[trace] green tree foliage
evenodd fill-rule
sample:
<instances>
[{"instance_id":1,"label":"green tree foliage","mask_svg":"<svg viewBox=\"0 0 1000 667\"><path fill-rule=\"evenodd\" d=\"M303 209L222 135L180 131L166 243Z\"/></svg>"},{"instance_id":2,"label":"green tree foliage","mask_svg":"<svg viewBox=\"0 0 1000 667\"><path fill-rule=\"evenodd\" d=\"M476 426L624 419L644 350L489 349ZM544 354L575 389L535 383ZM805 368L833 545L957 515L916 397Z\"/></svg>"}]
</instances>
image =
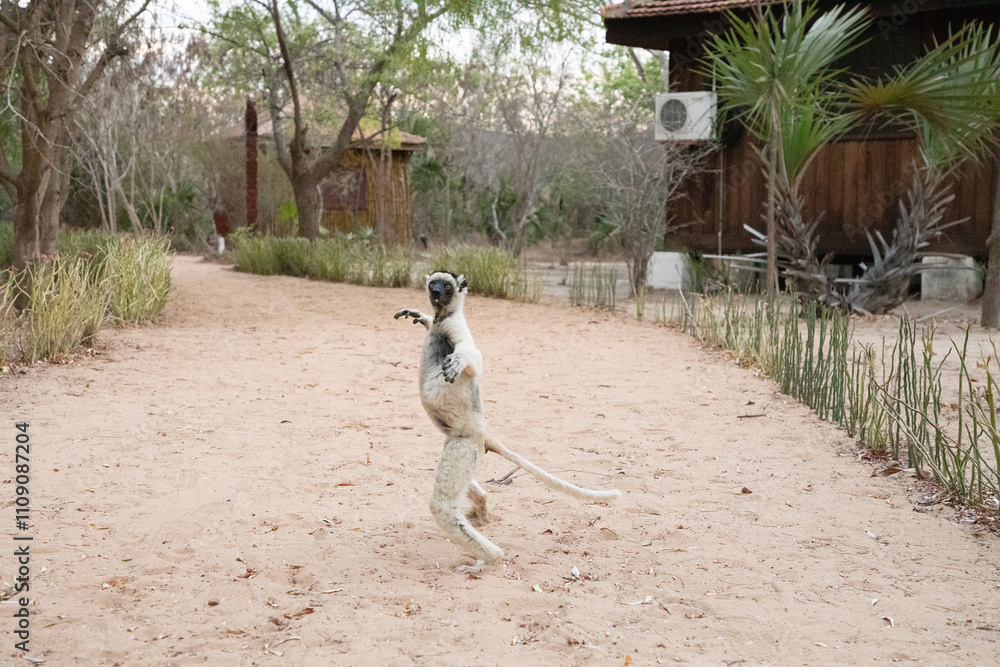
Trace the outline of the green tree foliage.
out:
<instances>
[{"instance_id":1,"label":"green tree foliage","mask_svg":"<svg viewBox=\"0 0 1000 667\"><path fill-rule=\"evenodd\" d=\"M410 2L387 0L344 2L283 2L258 0L253 3L226 5L214 2L212 20L200 27L211 43L213 71L206 83L255 96L264 95L270 110L277 157L294 190L301 235L315 239L320 233L321 202L316 187L331 171L338 168L363 119L369 116L382 124L376 134L389 132L390 108L404 91L406 77L425 69L429 58L460 30L495 31L503 42L513 34L532 35L566 34L573 15L562 2L539 3L534 9L545 14L544 29L518 18L526 6L509 0L445 0Z\"/></svg>"}]
</instances>

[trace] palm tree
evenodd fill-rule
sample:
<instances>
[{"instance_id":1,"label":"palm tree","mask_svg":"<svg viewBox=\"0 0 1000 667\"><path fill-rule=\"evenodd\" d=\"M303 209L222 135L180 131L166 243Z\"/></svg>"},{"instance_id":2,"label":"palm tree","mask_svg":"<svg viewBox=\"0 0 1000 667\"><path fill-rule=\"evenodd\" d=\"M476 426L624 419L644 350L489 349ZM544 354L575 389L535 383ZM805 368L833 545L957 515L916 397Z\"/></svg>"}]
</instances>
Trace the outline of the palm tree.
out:
<instances>
[{"instance_id":1,"label":"palm tree","mask_svg":"<svg viewBox=\"0 0 1000 667\"><path fill-rule=\"evenodd\" d=\"M921 142L921 164L914 167L914 178L891 243L868 235L875 260L848 296L846 304L860 310L891 308L917 268L913 263L930 239L951 224L943 220L943 207L949 200L948 179L965 160L980 159L990 147L1000 114L999 49L990 31L975 25L963 28L913 63L875 81L855 79L845 84L833 63L860 45L861 34L871 25L861 8L846 10L841 5L819 15L814 2L787 4L780 18L771 9L746 22L732 15L733 28L729 33L712 38L704 71L715 75L723 112L740 113L749 130L764 143L763 156L768 162L767 248L769 289L776 286L777 254L782 253L785 273L798 280L800 289L825 302L844 302L824 276L824 263L816 257L816 223L802 220L802 198L799 188L804 172L820 149L856 126L890 122L913 130ZM780 210L781 240L776 239L775 207Z\"/></svg>"},{"instance_id":2,"label":"palm tree","mask_svg":"<svg viewBox=\"0 0 1000 667\"><path fill-rule=\"evenodd\" d=\"M910 280L919 270L918 261L931 241L946 229L964 220L945 220L945 208L954 198L952 191L953 178L960 167L969 161L981 162L994 143L994 132L1000 122L1000 47L989 29L971 23L927 51L920 59L875 82L853 81L845 90L845 100L853 116L862 121L893 123L909 129L918 137L921 155L912 167L912 181L904 201L900 203L900 213L891 241L867 233L874 259L845 297L844 303L853 310L879 313L891 309L907 298Z\"/></svg>"},{"instance_id":3,"label":"palm tree","mask_svg":"<svg viewBox=\"0 0 1000 667\"><path fill-rule=\"evenodd\" d=\"M715 78L722 114L735 114L764 145L761 158L767 162L767 290L777 290L777 254L775 212L780 178L786 185L792 182L790 168L801 174L821 145L830 141L845 129L843 120L837 120L835 77L841 72L832 65L860 45L859 36L871 24L863 8L838 6L819 15L815 3L794 2L779 10L759 11L754 18L746 21L731 13L732 28L728 33L713 36L709 41L703 73ZM785 149L785 136L796 136L807 123L813 146L801 153Z\"/></svg>"}]
</instances>

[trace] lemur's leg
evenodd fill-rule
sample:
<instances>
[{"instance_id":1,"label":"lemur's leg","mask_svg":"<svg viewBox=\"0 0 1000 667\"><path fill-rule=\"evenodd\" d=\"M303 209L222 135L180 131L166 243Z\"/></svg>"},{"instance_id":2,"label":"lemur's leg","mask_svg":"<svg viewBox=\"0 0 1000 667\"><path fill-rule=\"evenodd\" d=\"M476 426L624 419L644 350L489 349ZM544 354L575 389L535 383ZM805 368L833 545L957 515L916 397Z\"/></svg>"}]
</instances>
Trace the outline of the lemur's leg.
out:
<instances>
[{"instance_id":1,"label":"lemur's leg","mask_svg":"<svg viewBox=\"0 0 1000 667\"><path fill-rule=\"evenodd\" d=\"M449 437L446 441L438 467L430 504L432 514L441 528L452 541L464 547L476 557L477 561L474 565L457 567L458 571L468 573L478 572L501 561L504 552L473 528L468 519L460 511L459 502L461 494L470 488L481 446L474 439L462 437Z\"/></svg>"},{"instance_id":2,"label":"lemur's leg","mask_svg":"<svg viewBox=\"0 0 1000 667\"><path fill-rule=\"evenodd\" d=\"M445 380L452 383L465 371L474 377L480 375L482 371L482 355L472 342L460 341L455 346L454 352L446 357L442 366L443 375Z\"/></svg>"},{"instance_id":3,"label":"lemur's leg","mask_svg":"<svg viewBox=\"0 0 1000 667\"><path fill-rule=\"evenodd\" d=\"M418 310L412 309L401 309L394 314L394 319L398 319L401 317L412 317L415 324L423 324L428 329L433 323L433 317L422 313Z\"/></svg>"},{"instance_id":4,"label":"lemur's leg","mask_svg":"<svg viewBox=\"0 0 1000 667\"><path fill-rule=\"evenodd\" d=\"M465 515L475 527L483 525L489 521L490 517L487 510L487 495L485 491L474 478L470 483L467 492L467 496L472 504L470 509Z\"/></svg>"}]
</instances>

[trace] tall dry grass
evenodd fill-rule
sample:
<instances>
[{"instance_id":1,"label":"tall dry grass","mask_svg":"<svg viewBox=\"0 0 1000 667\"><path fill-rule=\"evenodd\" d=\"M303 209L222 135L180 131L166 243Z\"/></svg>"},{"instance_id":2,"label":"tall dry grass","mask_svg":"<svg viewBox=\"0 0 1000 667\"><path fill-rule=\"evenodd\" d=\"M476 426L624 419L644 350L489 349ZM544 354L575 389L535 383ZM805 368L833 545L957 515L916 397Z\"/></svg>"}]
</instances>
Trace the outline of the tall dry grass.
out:
<instances>
[{"instance_id":1,"label":"tall dry grass","mask_svg":"<svg viewBox=\"0 0 1000 667\"><path fill-rule=\"evenodd\" d=\"M494 247L466 246L459 246L452 248L442 248L435 253L430 262L429 272L439 270L449 271L464 276L468 282L470 293L519 301L536 303L541 300L542 286L540 277L529 273L524 262L505 249Z\"/></svg>"},{"instance_id":2,"label":"tall dry grass","mask_svg":"<svg viewBox=\"0 0 1000 667\"><path fill-rule=\"evenodd\" d=\"M147 321L156 317L166 304L170 289L169 243L166 239L112 237L93 231L61 232L56 255L32 263L20 273L5 272L0 283L0 359L5 365L19 360L31 363L73 353L80 344L90 344L108 319L118 323ZM11 249L0 247L0 256ZM20 311L14 305L19 301L23 307Z\"/></svg>"},{"instance_id":3,"label":"tall dry grass","mask_svg":"<svg viewBox=\"0 0 1000 667\"><path fill-rule=\"evenodd\" d=\"M151 320L158 316L166 305L171 286L169 246L167 239L142 239L111 237L105 244L102 251L105 275L108 281L110 315L116 323L138 323Z\"/></svg>"},{"instance_id":4,"label":"tall dry grass","mask_svg":"<svg viewBox=\"0 0 1000 667\"><path fill-rule=\"evenodd\" d=\"M21 284L26 291L28 305L21 314L22 324L20 334L19 349L21 358L29 363L70 354L80 345L91 342L106 318L111 293L98 261L91 258L58 256L29 265L21 277Z\"/></svg>"},{"instance_id":5,"label":"tall dry grass","mask_svg":"<svg viewBox=\"0 0 1000 667\"><path fill-rule=\"evenodd\" d=\"M728 290L716 297L692 295L683 300L676 323L686 332L709 346L729 350L750 364L759 367L787 393L813 409L822 419L834 422L875 453L894 460L919 475L928 472L962 502L995 510L1000 509L1000 432L996 417L1000 393L1000 358L994 345L988 354L973 355L968 348L968 331L963 345L956 344L940 359L934 353L934 329L921 328L902 318L897 339L879 348L854 343L851 319L841 311L828 309L811 300L801 303L795 298L744 296ZM952 353L959 362L957 418L953 424L944 418L942 403L942 366Z\"/></svg>"},{"instance_id":6,"label":"tall dry grass","mask_svg":"<svg viewBox=\"0 0 1000 667\"><path fill-rule=\"evenodd\" d=\"M301 238L286 238L243 236L234 241L233 253L235 268L240 271L262 275L286 275L377 287L405 287L411 285L416 259L411 250L404 248L386 248L377 243L367 242L363 239L322 239L311 242Z\"/></svg>"}]
</instances>

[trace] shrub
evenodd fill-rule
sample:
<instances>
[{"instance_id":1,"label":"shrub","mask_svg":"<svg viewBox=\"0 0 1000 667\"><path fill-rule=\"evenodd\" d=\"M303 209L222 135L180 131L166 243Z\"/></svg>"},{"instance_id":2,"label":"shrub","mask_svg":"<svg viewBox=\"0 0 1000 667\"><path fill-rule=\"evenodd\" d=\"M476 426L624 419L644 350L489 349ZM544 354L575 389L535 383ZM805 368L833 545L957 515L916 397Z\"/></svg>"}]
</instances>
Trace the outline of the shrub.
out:
<instances>
[{"instance_id":1,"label":"shrub","mask_svg":"<svg viewBox=\"0 0 1000 667\"><path fill-rule=\"evenodd\" d=\"M239 271L260 275L276 275L280 273L281 265L273 244L267 238L244 235L234 239L233 248L234 268Z\"/></svg>"},{"instance_id":2,"label":"shrub","mask_svg":"<svg viewBox=\"0 0 1000 667\"><path fill-rule=\"evenodd\" d=\"M170 265L167 240L163 238L155 240L147 239L124 239L120 237L113 237L107 241L103 252L105 272L109 283L110 313L115 322L143 322L155 318L165 307L171 286Z\"/></svg>"},{"instance_id":3,"label":"shrub","mask_svg":"<svg viewBox=\"0 0 1000 667\"><path fill-rule=\"evenodd\" d=\"M349 235L337 238L311 241L301 238L281 238L240 235L234 243L234 257L236 270L262 275L287 275L381 287L402 287L411 285L415 260L411 250L399 247L388 249L364 236Z\"/></svg>"},{"instance_id":4,"label":"shrub","mask_svg":"<svg viewBox=\"0 0 1000 667\"><path fill-rule=\"evenodd\" d=\"M270 238L275 255L279 274L301 277L309 276L310 270L312 245L308 239L295 237L289 238Z\"/></svg>"},{"instance_id":5,"label":"shrub","mask_svg":"<svg viewBox=\"0 0 1000 667\"><path fill-rule=\"evenodd\" d=\"M337 240L321 240L314 242L312 252L310 267L310 276L320 280L336 282L344 282L347 274L348 254L344 243Z\"/></svg>"},{"instance_id":6,"label":"shrub","mask_svg":"<svg viewBox=\"0 0 1000 667\"><path fill-rule=\"evenodd\" d=\"M533 302L539 301L541 296L541 282L537 276L529 276L525 265L510 252L496 247L459 246L439 250L432 259L432 270L445 270L464 275L469 284L470 293L494 297Z\"/></svg>"},{"instance_id":7,"label":"shrub","mask_svg":"<svg viewBox=\"0 0 1000 667\"><path fill-rule=\"evenodd\" d=\"M100 276L99 261L79 257L58 257L33 264L23 273L23 284L28 294L28 304L22 315L23 323L20 350L23 359L32 363L38 360L71 353L82 343L90 342L103 323L106 316L110 294L106 280Z\"/></svg>"},{"instance_id":8,"label":"shrub","mask_svg":"<svg viewBox=\"0 0 1000 667\"><path fill-rule=\"evenodd\" d=\"M88 230L69 230L61 231L57 237L56 250L58 254L65 256L73 256L100 255L105 245L112 237L97 229Z\"/></svg>"},{"instance_id":9,"label":"shrub","mask_svg":"<svg viewBox=\"0 0 1000 667\"><path fill-rule=\"evenodd\" d=\"M0 271L0 365L7 365L14 357L17 347L17 314L15 306L15 298L19 283L18 276L11 270Z\"/></svg>"},{"instance_id":10,"label":"shrub","mask_svg":"<svg viewBox=\"0 0 1000 667\"><path fill-rule=\"evenodd\" d=\"M410 250L402 248L395 248L390 254L388 261L387 272L387 286L392 287L408 287L412 285L415 265L414 255Z\"/></svg>"}]
</instances>

